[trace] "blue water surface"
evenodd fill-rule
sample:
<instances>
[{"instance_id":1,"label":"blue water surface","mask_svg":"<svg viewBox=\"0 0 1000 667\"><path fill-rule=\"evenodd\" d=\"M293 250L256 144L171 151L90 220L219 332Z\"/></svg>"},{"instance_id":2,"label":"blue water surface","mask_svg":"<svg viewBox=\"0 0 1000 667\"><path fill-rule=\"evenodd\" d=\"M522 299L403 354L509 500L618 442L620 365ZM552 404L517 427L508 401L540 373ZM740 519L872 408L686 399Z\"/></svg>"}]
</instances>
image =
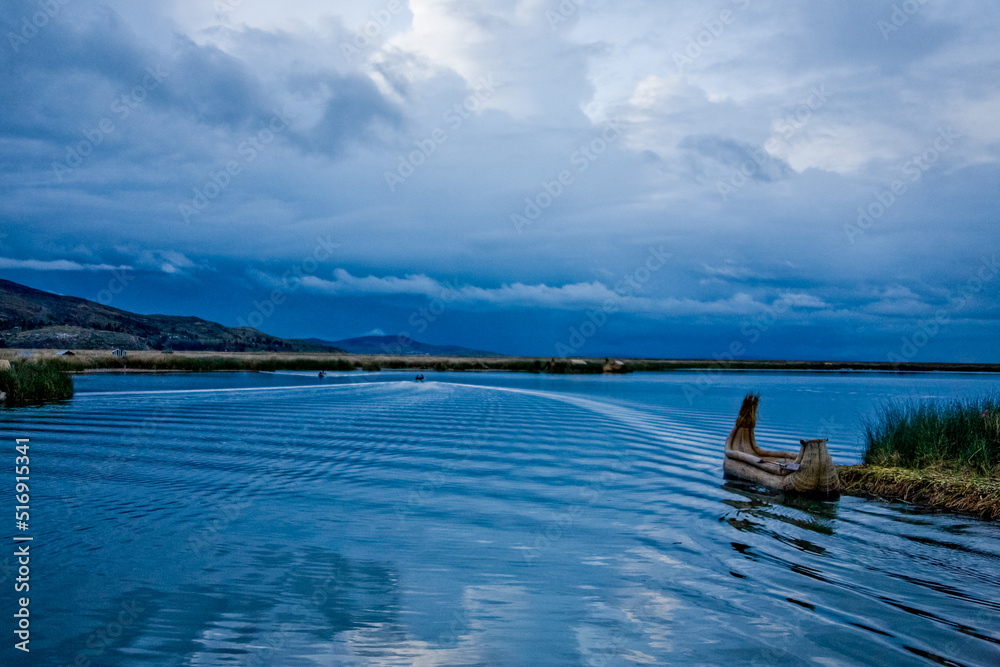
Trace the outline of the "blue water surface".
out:
<instances>
[{"instance_id":1,"label":"blue water surface","mask_svg":"<svg viewBox=\"0 0 1000 667\"><path fill-rule=\"evenodd\" d=\"M14 651L9 620L3 664L62 665L529 665L740 664L771 665L1000 664L1000 526L974 518L851 496L828 502L778 497L722 479L722 445L746 391L762 393L758 439L769 446L795 447L800 438L826 437L838 463L857 462L862 448L862 423L887 401L942 401L996 394L1000 383L991 375L760 372L635 374L623 377L427 372L427 382L414 383L412 373L330 373L100 374L76 376L72 401L0 411L12 467L15 438L31 438L31 655ZM6 549L2 587L13 589L13 548ZM13 498L13 475L7 475L4 497Z\"/></svg>"}]
</instances>

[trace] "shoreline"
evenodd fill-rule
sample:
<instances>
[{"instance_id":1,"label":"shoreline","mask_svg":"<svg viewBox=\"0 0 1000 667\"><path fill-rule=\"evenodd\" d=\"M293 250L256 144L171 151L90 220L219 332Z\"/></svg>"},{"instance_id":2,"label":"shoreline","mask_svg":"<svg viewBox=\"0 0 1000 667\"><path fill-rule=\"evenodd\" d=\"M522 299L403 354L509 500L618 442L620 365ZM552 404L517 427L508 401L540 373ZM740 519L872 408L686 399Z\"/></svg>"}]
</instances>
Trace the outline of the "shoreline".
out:
<instances>
[{"instance_id":1,"label":"shoreline","mask_svg":"<svg viewBox=\"0 0 1000 667\"><path fill-rule=\"evenodd\" d=\"M922 470L902 467L888 467L861 464L837 467L843 494L905 502L926 510L952 512L977 516L984 520L1000 521L1000 480L944 469L931 468Z\"/></svg>"},{"instance_id":2,"label":"shoreline","mask_svg":"<svg viewBox=\"0 0 1000 667\"><path fill-rule=\"evenodd\" d=\"M308 370L354 371L366 367L371 370L444 371L495 371L564 374L603 374L606 357L475 357L275 352L232 352L200 351L166 352L145 350L128 352L126 357L112 357L109 350L73 350L71 355L61 356L55 349L24 349L0 348L0 358L11 361L26 359L52 364L69 373L92 372L173 372ZM917 372L1000 373L1000 363L907 362L903 363L868 361L730 360L642 358L613 358L613 361L622 362L625 372L701 372L705 373L771 371L796 372Z\"/></svg>"}]
</instances>

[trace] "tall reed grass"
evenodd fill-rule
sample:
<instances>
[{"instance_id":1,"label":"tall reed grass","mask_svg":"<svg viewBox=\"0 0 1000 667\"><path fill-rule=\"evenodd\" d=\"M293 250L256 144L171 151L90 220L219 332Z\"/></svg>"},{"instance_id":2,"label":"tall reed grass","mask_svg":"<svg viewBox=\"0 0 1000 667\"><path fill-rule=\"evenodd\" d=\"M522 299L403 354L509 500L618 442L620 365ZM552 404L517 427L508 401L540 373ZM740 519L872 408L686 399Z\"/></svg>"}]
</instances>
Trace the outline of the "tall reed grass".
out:
<instances>
[{"instance_id":1,"label":"tall reed grass","mask_svg":"<svg viewBox=\"0 0 1000 667\"><path fill-rule=\"evenodd\" d=\"M0 370L0 390L6 394L7 404L18 404L35 403L51 400L61 400L73 397L73 384L69 375L62 370L48 364L23 361L15 361L8 369Z\"/></svg>"},{"instance_id":2,"label":"tall reed grass","mask_svg":"<svg viewBox=\"0 0 1000 667\"><path fill-rule=\"evenodd\" d=\"M105 369L109 370L124 369L156 371L172 370L193 372L238 371L314 370L321 369L337 371L351 371L355 369L355 364L343 359L266 356L255 357L249 356L189 356L179 353L171 355L159 355L151 357L131 356L123 358L78 356L67 359L61 357L46 359L43 363L64 371L75 372L90 369Z\"/></svg>"},{"instance_id":3,"label":"tall reed grass","mask_svg":"<svg viewBox=\"0 0 1000 667\"><path fill-rule=\"evenodd\" d=\"M974 400L936 404L892 403L882 407L876 417L864 423L866 446L864 462L870 465L922 469L936 466L961 469L989 476L1000 474L1000 398L993 396Z\"/></svg>"}]
</instances>

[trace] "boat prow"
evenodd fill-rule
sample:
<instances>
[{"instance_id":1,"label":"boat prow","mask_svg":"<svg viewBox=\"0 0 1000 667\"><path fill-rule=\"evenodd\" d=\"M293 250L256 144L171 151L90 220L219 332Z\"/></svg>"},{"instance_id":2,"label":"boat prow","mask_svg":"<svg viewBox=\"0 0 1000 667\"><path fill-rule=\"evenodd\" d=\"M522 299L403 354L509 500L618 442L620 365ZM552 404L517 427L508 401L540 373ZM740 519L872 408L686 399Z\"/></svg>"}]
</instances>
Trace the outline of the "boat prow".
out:
<instances>
[{"instance_id":1,"label":"boat prow","mask_svg":"<svg viewBox=\"0 0 1000 667\"><path fill-rule=\"evenodd\" d=\"M754 435L759 397L749 393L744 399L734 427L726 441L723 469L726 476L745 480L779 491L831 496L839 493L840 485L836 467L826 445L827 439L800 440L800 449L798 453L763 450L757 446Z\"/></svg>"}]
</instances>

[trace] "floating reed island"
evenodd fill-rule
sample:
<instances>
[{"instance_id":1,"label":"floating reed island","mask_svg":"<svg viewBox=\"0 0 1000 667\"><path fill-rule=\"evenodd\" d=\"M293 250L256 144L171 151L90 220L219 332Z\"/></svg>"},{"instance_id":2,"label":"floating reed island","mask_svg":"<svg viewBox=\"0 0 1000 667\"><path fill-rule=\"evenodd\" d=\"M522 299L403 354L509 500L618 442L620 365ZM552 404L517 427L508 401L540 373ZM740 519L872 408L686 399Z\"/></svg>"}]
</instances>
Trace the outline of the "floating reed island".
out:
<instances>
[{"instance_id":1,"label":"floating reed island","mask_svg":"<svg viewBox=\"0 0 1000 667\"><path fill-rule=\"evenodd\" d=\"M862 466L841 466L838 471L845 491L901 500L932 508L972 513L989 519L1000 520L1000 398L990 397L965 402L957 401L944 404L887 404L875 417L864 424L866 446Z\"/></svg>"}]
</instances>

